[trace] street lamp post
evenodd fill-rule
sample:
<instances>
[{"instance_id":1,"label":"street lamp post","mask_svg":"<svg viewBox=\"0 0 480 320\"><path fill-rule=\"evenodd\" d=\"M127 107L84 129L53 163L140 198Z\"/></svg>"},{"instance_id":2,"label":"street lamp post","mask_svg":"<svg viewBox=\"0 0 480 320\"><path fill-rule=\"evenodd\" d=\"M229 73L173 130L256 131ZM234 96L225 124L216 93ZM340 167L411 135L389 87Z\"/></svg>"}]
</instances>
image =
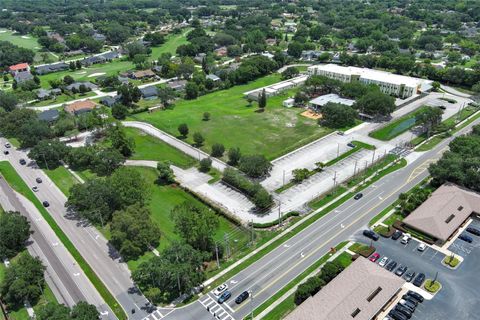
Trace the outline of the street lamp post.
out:
<instances>
[{"instance_id":1,"label":"street lamp post","mask_svg":"<svg viewBox=\"0 0 480 320\"><path fill-rule=\"evenodd\" d=\"M250 300L251 312L251 320L253 320L254 316L253 313L254 309L253 302L253 290L250 290L249 292L250 296Z\"/></svg>"}]
</instances>

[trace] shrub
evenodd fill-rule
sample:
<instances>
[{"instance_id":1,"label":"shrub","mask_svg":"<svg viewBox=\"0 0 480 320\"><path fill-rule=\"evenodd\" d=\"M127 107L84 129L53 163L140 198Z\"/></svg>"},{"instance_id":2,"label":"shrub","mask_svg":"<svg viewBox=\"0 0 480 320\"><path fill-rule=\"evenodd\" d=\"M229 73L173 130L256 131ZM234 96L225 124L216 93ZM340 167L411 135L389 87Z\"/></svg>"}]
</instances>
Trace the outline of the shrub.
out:
<instances>
[{"instance_id":1,"label":"shrub","mask_svg":"<svg viewBox=\"0 0 480 320\"><path fill-rule=\"evenodd\" d=\"M212 160L209 158L205 158L201 160L200 159L200 164L199 169L200 171L205 173L210 171L212 163Z\"/></svg>"},{"instance_id":2,"label":"shrub","mask_svg":"<svg viewBox=\"0 0 480 320\"><path fill-rule=\"evenodd\" d=\"M216 143L212 145L212 147L211 156L216 157L222 157L225 151L225 149L224 145L219 143Z\"/></svg>"},{"instance_id":3,"label":"shrub","mask_svg":"<svg viewBox=\"0 0 480 320\"><path fill-rule=\"evenodd\" d=\"M222 179L224 182L230 185L239 190L252 200L257 207L261 209L265 209L269 207L273 204L273 198L260 184L251 182L250 180L235 170L230 168L226 168L224 172Z\"/></svg>"}]
</instances>

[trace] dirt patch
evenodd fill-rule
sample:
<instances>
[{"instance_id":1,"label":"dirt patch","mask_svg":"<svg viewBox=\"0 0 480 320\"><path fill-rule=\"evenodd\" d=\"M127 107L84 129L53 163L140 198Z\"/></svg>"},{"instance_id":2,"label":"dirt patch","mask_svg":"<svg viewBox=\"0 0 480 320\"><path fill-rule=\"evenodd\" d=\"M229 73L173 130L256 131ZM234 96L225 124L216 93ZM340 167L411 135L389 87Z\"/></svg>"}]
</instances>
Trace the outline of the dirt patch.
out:
<instances>
[{"instance_id":1,"label":"dirt patch","mask_svg":"<svg viewBox=\"0 0 480 320\"><path fill-rule=\"evenodd\" d=\"M317 113L311 110L307 110L303 112L302 111L301 115L307 118L317 120L322 118L322 114L321 113Z\"/></svg>"}]
</instances>

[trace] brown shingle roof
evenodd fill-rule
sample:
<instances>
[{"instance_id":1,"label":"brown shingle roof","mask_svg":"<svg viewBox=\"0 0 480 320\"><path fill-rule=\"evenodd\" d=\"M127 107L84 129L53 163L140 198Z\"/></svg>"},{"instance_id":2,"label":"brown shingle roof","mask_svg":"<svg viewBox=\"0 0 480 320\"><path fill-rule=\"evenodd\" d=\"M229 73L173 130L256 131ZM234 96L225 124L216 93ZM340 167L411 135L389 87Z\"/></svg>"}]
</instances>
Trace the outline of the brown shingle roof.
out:
<instances>
[{"instance_id":1,"label":"brown shingle roof","mask_svg":"<svg viewBox=\"0 0 480 320\"><path fill-rule=\"evenodd\" d=\"M458 229L473 212L480 213L480 194L474 192L470 190L462 188L452 183L446 183L439 188L421 205L403 220L404 223L433 237L440 240L444 241L448 240L453 233Z\"/></svg>"},{"instance_id":2,"label":"brown shingle roof","mask_svg":"<svg viewBox=\"0 0 480 320\"><path fill-rule=\"evenodd\" d=\"M360 257L316 294L308 299L295 309L291 314L286 317L286 320L368 320L374 317L389 300L395 295L405 282L402 278L398 277L366 259L362 257ZM352 315L355 312L356 314L353 319Z\"/></svg>"},{"instance_id":3,"label":"brown shingle roof","mask_svg":"<svg viewBox=\"0 0 480 320\"><path fill-rule=\"evenodd\" d=\"M70 113L72 114L76 113L80 111L91 110L95 108L96 108L97 104L94 102L90 100L85 100L83 101L78 101L71 104L65 106L65 111Z\"/></svg>"}]
</instances>

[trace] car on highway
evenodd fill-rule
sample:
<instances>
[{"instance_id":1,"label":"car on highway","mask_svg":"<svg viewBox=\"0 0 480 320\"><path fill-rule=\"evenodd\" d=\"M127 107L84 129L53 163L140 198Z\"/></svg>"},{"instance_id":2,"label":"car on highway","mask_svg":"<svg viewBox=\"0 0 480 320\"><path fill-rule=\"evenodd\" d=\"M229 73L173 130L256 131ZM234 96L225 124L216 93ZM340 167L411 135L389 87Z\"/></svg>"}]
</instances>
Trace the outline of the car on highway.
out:
<instances>
[{"instance_id":1,"label":"car on highway","mask_svg":"<svg viewBox=\"0 0 480 320\"><path fill-rule=\"evenodd\" d=\"M34 192L38 192L38 187L37 186L33 186L32 189Z\"/></svg>"},{"instance_id":2,"label":"car on highway","mask_svg":"<svg viewBox=\"0 0 480 320\"><path fill-rule=\"evenodd\" d=\"M37 184L38 183L42 183L42 179L38 177L36 179Z\"/></svg>"},{"instance_id":3,"label":"car on highway","mask_svg":"<svg viewBox=\"0 0 480 320\"><path fill-rule=\"evenodd\" d=\"M4 155L8 155L9 153L9 151L7 150L5 150L3 151Z\"/></svg>"},{"instance_id":4,"label":"car on highway","mask_svg":"<svg viewBox=\"0 0 480 320\"><path fill-rule=\"evenodd\" d=\"M407 245L411 239L411 235L407 233L405 233L402 238L401 243L402 244Z\"/></svg>"},{"instance_id":5,"label":"car on highway","mask_svg":"<svg viewBox=\"0 0 480 320\"><path fill-rule=\"evenodd\" d=\"M473 238L465 234L461 234L458 238L468 243L472 243L473 242Z\"/></svg>"},{"instance_id":6,"label":"car on highway","mask_svg":"<svg viewBox=\"0 0 480 320\"><path fill-rule=\"evenodd\" d=\"M50 205L48 201L43 201L42 203L44 207L49 207Z\"/></svg>"},{"instance_id":7,"label":"car on highway","mask_svg":"<svg viewBox=\"0 0 480 320\"><path fill-rule=\"evenodd\" d=\"M241 293L235 300L236 303L239 304L240 304L246 300L249 296L250 295L248 291L245 291Z\"/></svg>"},{"instance_id":8,"label":"car on highway","mask_svg":"<svg viewBox=\"0 0 480 320\"><path fill-rule=\"evenodd\" d=\"M225 283L223 284L222 284L216 288L213 292L213 293L215 296L219 296L225 291L228 289L228 285Z\"/></svg>"},{"instance_id":9,"label":"car on highway","mask_svg":"<svg viewBox=\"0 0 480 320\"><path fill-rule=\"evenodd\" d=\"M397 265L397 262L396 262L392 260L393 261L391 261L386 265L385 269L389 271L391 271L395 269Z\"/></svg>"},{"instance_id":10,"label":"car on highway","mask_svg":"<svg viewBox=\"0 0 480 320\"><path fill-rule=\"evenodd\" d=\"M380 267L385 267L386 263L387 264L389 260L389 258L385 256L378 262L380 263L378 263Z\"/></svg>"},{"instance_id":11,"label":"car on highway","mask_svg":"<svg viewBox=\"0 0 480 320\"><path fill-rule=\"evenodd\" d=\"M404 278L407 282L411 282L415 277L416 273L415 272L410 270L411 271L409 271L405 274Z\"/></svg>"},{"instance_id":12,"label":"car on highway","mask_svg":"<svg viewBox=\"0 0 480 320\"><path fill-rule=\"evenodd\" d=\"M421 252L425 251L425 250L427 247L425 243L420 243L417 248L417 250Z\"/></svg>"},{"instance_id":13,"label":"car on highway","mask_svg":"<svg viewBox=\"0 0 480 320\"><path fill-rule=\"evenodd\" d=\"M11 148L11 147L10 143L6 143L5 146L7 148Z\"/></svg>"},{"instance_id":14,"label":"car on highway","mask_svg":"<svg viewBox=\"0 0 480 320\"><path fill-rule=\"evenodd\" d=\"M217 301L220 305L221 304L228 300L231 296L231 292L227 290L223 292L220 296Z\"/></svg>"},{"instance_id":15,"label":"car on highway","mask_svg":"<svg viewBox=\"0 0 480 320\"><path fill-rule=\"evenodd\" d=\"M355 195L354 198L356 200L358 200L362 198L363 197L363 193L359 193Z\"/></svg>"},{"instance_id":16,"label":"car on highway","mask_svg":"<svg viewBox=\"0 0 480 320\"><path fill-rule=\"evenodd\" d=\"M468 232L477 236L480 236L480 230L476 228L472 227L469 227L465 230Z\"/></svg>"},{"instance_id":17,"label":"car on highway","mask_svg":"<svg viewBox=\"0 0 480 320\"><path fill-rule=\"evenodd\" d=\"M380 257L381 256L377 253L375 253L371 255L369 259L371 262L376 262Z\"/></svg>"},{"instance_id":18,"label":"car on highway","mask_svg":"<svg viewBox=\"0 0 480 320\"><path fill-rule=\"evenodd\" d=\"M364 230L363 233L364 236L371 239L375 241L377 241L379 238L378 233L377 235L374 231L370 230Z\"/></svg>"},{"instance_id":19,"label":"car on highway","mask_svg":"<svg viewBox=\"0 0 480 320\"><path fill-rule=\"evenodd\" d=\"M391 238L394 240L398 240L401 237L402 233L401 231L397 230L396 230L392 236Z\"/></svg>"},{"instance_id":20,"label":"car on highway","mask_svg":"<svg viewBox=\"0 0 480 320\"><path fill-rule=\"evenodd\" d=\"M418 293L411 290L409 290L406 295L413 298L414 299L421 303L421 302L425 301L424 300L423 296Z\"/></svg>"},{"instance_id":21,"label":"car on highway","mask_svg":"<svg viewBox=\"0 0 480 320\"><path fill-rule=\"evenodd\" d=\"M415 278L413 281L413 284L418 287L420 287L423 283L425 280L425 274L421 273L419 273Z\"/></svg>"},{"instance_id":22,"label":"car on highway","mask_svg":"<svg viewBox=\"0 0 480 320\"><path fill-rule=\"evenodd\" d=\"M400 265L395 272L395 275L400 276L400 277L404 275L403 274L407 271L408 267L404 265Z\"/></svg>"},{"instance_id":23,"label":"car on highway","mask_svg":"<svg viewBox=\"0 0 480 320\"><path fill-rule=\"evenodd\" d=\"M26 160L22 158L22 159L19 160L19 162L21 165L25 165L26 164Z\"/></svg>"}]
</instances>

